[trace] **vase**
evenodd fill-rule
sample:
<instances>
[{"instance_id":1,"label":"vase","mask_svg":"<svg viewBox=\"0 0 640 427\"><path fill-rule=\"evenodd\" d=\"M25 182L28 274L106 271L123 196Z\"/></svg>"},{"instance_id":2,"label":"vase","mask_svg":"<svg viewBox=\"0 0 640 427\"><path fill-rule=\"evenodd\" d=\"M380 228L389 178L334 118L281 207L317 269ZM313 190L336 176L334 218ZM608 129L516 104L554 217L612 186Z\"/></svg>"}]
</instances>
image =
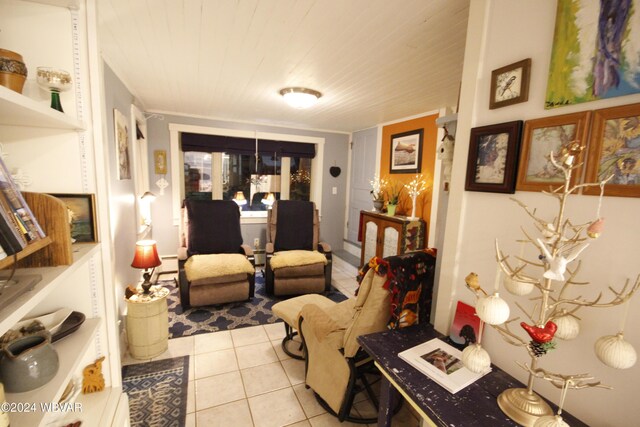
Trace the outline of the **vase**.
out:
<instances>
[{"instance_id":1,"label":"vase","mask_svg":"<svg viewBox=\"0 0 640 427\"><path fill-rule=\"evenodd\" d=\"M396 209L397 205L395 204L387 204L387 215L390 216L394 216L395 214Z\"/></svg>"},{"instance_id":2,"label":"vase","mask_svg":"<svg viewBox=\"0 0 640 427\"><path fill-rule=\"evenodd\" d=\"M416 215L416 208L417 196L412 196L412 207L411 216L407 219L412 220L417 220L418 218Z\"/></svg>"},{"instance_id":3,"label":"vase","mask_svg":"<svg viewBox=\"0 0 640 427\"><path fill-rule=\"evenodd\" d=\"M48 383L57 373L59 366L58 354L51 344L50 334L46 332L22 337L10 342L0 350L0 379L4 386L6 391L12 393L19 393L34 390Z\"/></svg>"},{"instance_id":4,"label":"vase","mask_svg":"<svg viewBox=\"0 0 640 427\"><path fill-rule=\"evenodd\" d=\"M16 92L21 93L27 76L27 69L21 55L12 51L4 49L0 49L0 85L4 86Z\"/></svg>"},{"instance_id":5,"label":"vase","mask_svg":"<svg viewBox=\"0 0 640 427\"><path fill-rule=\"evenodd\" d=\"M384 204L384 201L382 200L373 200L373 205L375 210L379 212L381 212Z\"/></svg>"}]
</instances>

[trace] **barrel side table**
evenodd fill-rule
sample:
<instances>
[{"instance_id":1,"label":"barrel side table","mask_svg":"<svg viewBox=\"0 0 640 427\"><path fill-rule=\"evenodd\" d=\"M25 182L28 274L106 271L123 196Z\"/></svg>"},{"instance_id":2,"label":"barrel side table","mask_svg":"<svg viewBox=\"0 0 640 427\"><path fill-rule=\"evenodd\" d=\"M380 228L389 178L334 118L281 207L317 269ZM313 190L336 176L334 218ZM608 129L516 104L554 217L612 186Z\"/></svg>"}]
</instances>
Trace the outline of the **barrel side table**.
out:
<instances>
[{"instance_id":1,"label":"barrel side table","mask_svg":"<svg viewBox=\"0 0 640 427\"><path fill-rule=\"evenodd\" d=\"M127 299L127 314L126 327L128 338L130 355L136 359L150 359L159 355L166 351L168 347L168 315L167 298L169 290L160 286L152 286L149 294L143 294L141 287L136 294Z\"/></svg>"}]
</instances>

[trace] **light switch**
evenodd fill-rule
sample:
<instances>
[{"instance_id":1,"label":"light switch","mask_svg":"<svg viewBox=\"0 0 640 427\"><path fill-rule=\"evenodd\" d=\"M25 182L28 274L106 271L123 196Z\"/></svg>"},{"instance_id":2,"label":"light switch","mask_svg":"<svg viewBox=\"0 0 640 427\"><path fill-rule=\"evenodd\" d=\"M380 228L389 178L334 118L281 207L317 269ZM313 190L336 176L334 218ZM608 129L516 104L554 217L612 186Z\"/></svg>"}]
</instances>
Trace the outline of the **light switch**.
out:
<instances>
[{"instance_id":1,"label":"light switch","mask_svg":"<svg viewBox=\"0 0 640 427\"><path fill-rule=\"evenodd\" d=\"M337 187L333 186L335 187L332 187L332 193L333 195L337 195Z\"/></svg>"}]
</instances>

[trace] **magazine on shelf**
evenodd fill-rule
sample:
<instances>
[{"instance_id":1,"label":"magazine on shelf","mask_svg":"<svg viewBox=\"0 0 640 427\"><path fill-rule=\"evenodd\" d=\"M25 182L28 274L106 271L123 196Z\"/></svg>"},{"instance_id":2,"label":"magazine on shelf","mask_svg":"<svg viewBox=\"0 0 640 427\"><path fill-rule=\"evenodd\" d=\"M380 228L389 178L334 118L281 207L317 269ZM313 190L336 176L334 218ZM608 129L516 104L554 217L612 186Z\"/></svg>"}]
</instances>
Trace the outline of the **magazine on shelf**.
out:
<instances>
[{"instance_id":1,"label":"magazine on shelf","mask_svg":"<svg viewBox=\"0 0 640 427\"><path fill-rule=\"evenodd\" d=\"M0 207L4 210L3 217L4 221L15 227L24 239L25 243L35 240L38 240L45 237L45 234L23 197L21 193L13 181L12 177L2 159L0 159ZM7 248L4 248L6 253Z\"/></svg>"},{"instance_id":2,"label":"magazine on shelf","mask_svg":"<svg viewBox=\"0 0 640 427\"><path fill-rule=\"evenodd\" d=\"M451 393L454 394L471 384L491 371L490 367L485 372L478 374L472 372L465 367L462 362L462 352L450 345L439 339L435 338L431 340L399 353L398 356L433 380Z\"/></svg>"}]
</instances>

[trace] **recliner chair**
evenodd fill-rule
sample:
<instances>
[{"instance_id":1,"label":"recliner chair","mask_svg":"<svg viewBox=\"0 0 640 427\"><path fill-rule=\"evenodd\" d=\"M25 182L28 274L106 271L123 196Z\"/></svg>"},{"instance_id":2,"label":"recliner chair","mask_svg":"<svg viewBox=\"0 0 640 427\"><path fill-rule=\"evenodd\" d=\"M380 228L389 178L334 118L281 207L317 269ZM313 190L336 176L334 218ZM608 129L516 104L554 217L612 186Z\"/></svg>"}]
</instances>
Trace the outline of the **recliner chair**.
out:
<instances>
[{"instance_id":1,"label":"recliner chair","mask_svg":"<svg viewBox=\"0 0 640 427\"><path fill-rule=\"evenodd\" d=\"M202 306L247 300L254 296L255 282L255 263L252 249L247 245L243 244L240 226L240 214L238 206L235 202L222 200L196 200L186 199L183 203L180 228L180 245L178 252L180 302L184 310L192 306Z\"/></svg>"},{"instance_id":2,"label":"recliner chair","mask_svg":"<svg viewBox=\"0 0 640 427\"><path fill-rule=\"evenodd\" d=\"M430 249L379 259L372 259L358 289L357 297L340 303L321 302L304 304L300 312L298 327L304 345L306 385L314 391L322 406L340 420L364 423L375 423L376 419L361 419L350 415L355 394L360 390L357 381L361 382L376 408L378 403L366 375L374 368L372 359L362 350L357 340L358 336L382 331L388 328L399 328L416 323L428 321L432 298L435 263L435 255Z\"/></svg>"},{"instance_id":3,"label":"recliner chair","mask_svg":"<svg viewBox=\"0 0 640 427\"><path fill-rule=\"evenodd\" d=\"M267 293L277 295L293 295L329 292L331 285L332 254L330 245L319 240L319 221L318 212L313 202L303 201L277 200L267 214L267 231L265 284Z\"/></svg>"}]
</instances>

